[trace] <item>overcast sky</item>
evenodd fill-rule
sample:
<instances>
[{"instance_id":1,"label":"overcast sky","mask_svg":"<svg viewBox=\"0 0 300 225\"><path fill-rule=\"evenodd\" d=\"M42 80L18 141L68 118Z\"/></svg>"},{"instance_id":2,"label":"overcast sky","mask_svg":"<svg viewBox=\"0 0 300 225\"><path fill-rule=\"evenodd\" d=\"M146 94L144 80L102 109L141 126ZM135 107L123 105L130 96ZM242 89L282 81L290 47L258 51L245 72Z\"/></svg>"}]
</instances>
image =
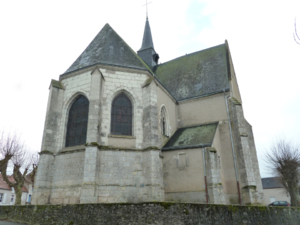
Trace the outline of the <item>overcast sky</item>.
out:
<instances>
[{"instance_id":1,"label":"overcast sky","mask_svg":"<svg viewBox=\"0 0 300 225\"><path fill-rule=\"evenodd\" d=\"M221 44L228 40L242 98L245 117L253 127L262 178L273 175L265 169L263 159L266 151L276 137L285 137L300 146L300 94L299 85L300 67L300 46L293 41L294 19L298 18L300 35L300 0L287 0L283 1L269 0L252 1L232 0L221 1L205 0L186 0L182 1L160 0L149 0L149 18L155 49L159 54L161 63L183 55ZM35 1L31 0L0 1L0 62L1 68L0 94L1 98L0 129L19 130L31 150L40 151L48 94L48 90L51 79L59 80L59 75L65 72L107 22L136 52L141 47L145 18L145 0L86 0L82 1L70 0Z\"/></svg>"}]
</instances>

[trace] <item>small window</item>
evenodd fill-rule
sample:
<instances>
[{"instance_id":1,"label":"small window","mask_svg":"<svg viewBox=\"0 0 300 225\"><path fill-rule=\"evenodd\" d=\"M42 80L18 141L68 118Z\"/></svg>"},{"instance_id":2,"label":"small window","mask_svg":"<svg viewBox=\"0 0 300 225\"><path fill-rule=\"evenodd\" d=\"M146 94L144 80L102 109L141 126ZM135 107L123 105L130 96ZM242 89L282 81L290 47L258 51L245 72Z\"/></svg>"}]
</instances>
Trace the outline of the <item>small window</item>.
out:
<instances>
[{"instance_id":1,"label":"small window","mask_svg":"<svg viewBox=\"0 0 300 225\"><path fill-rule=\"evenodd\" d=\"M28 200L28 202L31 202L31 195L29 195Z\"/></svg>"},{"instance_id":2,"label":"small window","mask_svg":"<svg viewBox=\"0 0 300 225\"><path fill-rule=\"evenodd\" d=\"M161 131L162 135L164 135L168 137L168 125L167 112L165 107L163 106L161 110Z\"/></svg>"},{"instance_id":3,"label":"small window","mask_svg":"<svg viewBox=\"0 0 300 225\"><path fill-rule=\"evenodd\" d=\"M0 193L0 202L3 202L3 198L4 194L2 193Z\"/></svg>"},{"instance_id":4,"label":"small window","mask_svg":"<svg viewBox=\"0 0 300 225\"><path fill-rule=\"evenodd\" d=\"M15 201L14 200L14 195L11 195L11 202Z\"/></svg>"},{"instance_id":5,"label":"small window","mask_svg":"<svg viewBox=\"0 0 300 225\"><path fill-rule=\"evenodd\" d=\"M115 98L112 103L111 118L111 134L120 135L132 135L132 105L130 100L124 93L120 94L116 97Z\"/></svg>"},{"instance_id":6,"label":"small window","mask_svg":"<svg viewBox=\"0 0 300 225\"><path fill-rule=\"evenodd\" d=\"M68 122L67 127L66 144L65 146L67 147L79 145L82 145L86 143L87 129L88 117L89 107L89 103L88 99L84 96L80 95L75 101L72 105L69 112Z\"/></svg>"}]
</instances>

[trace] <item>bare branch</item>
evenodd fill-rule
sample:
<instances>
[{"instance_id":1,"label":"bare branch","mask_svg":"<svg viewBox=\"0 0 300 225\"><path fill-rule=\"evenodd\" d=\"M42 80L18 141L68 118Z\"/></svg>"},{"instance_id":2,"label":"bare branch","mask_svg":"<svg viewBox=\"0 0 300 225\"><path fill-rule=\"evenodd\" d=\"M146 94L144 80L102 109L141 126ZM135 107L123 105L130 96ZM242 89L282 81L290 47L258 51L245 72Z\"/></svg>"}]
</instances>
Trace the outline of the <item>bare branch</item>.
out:
<instances>
[{"instance_id":1,"label":"bare branch","mask_svg":"<svg viewBox=\"0 0 300 225\"><path fill-rule=\"evenodd\" d=\"M298 35L296 23L296 17L295 20L294 25L295 31L293 35L295 42L300 45L300 39Z\"/></svg>"},{"instance_id":2,"label":"bare branch","mask_svg":"<svg viewBox=\"0 0 300 225\"><path fill-rule=\"evenodd\" d=\"M23 150L24 144L21 142L20 137L16 133L12 135L9 132L6 136L4 133L4 131L1 132L0 143L0 152L1 156L5 158L5 157L10 158L13 156L21 154L22 148Z\"/></svg>"}]
</instances>

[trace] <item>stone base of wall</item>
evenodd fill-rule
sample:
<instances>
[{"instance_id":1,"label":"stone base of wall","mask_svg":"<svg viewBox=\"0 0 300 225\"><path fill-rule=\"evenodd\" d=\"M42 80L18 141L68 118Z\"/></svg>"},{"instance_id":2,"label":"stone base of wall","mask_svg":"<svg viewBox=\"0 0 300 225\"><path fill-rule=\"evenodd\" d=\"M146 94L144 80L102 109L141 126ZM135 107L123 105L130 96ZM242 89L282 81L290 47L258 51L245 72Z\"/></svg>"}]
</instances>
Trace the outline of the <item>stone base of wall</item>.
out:
<instances>
[{"instance_id":1,"label":"stone base of wall","mask_svg":"<svg viewBox=\"0 0 300 225\"><path fill-rule=\"evenodd\" d=\"M193 192L173 192L165 193L165 201L178 202L188 202L201 204L202 203L206 203L206 192L204 191L195 192L197 191Z\"/></svg>"},{"instance_id":2,"label":"stone base of wall","mask_svg":"<svg viewBox=\"0 0 300 225\"><path fill-rule=\"evenodd\" d=\"M44 225L53 224L59 225L62 224L67 225L106 224L129 224L133 225L148 224L175 225L192 224L203 225L234 224L286 225L293 225L299 224L300 218L300 208L288 207L243 206L223 205L196 204L160 202L160 203L124 204L86 204L64 205L41 205L19 206L0 206L0 219L8 219L6 220L32 224L40 224Z\"/></svg>"}]
</instances>

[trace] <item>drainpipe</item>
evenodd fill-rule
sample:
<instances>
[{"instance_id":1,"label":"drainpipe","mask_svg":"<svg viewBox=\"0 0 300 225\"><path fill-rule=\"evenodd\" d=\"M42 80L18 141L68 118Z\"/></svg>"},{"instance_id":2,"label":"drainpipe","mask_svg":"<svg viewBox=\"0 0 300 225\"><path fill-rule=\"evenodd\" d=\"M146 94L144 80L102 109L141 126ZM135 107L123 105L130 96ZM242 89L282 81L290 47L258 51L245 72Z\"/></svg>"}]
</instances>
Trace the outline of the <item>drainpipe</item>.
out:
<instances>
[{"instance_id":1,"label":"drainpipe","mask_svg":"<svg viewBox=\"0 0 300 225\"><path fill-rule=\"evenodd\" d=\"M208 193L207 184L206 169L205 156L204 149L202 146L203 154L203 158L204 172L205 187L206 195L206 202L208 205Z\"/></svg>"},{"instance_id":2,"label":"drainpipe","mask_svg":"<svg viewBox=\"0 0 300 225\"><path fill-rule=\"evenodd\" d=\"M235 171L237 183L238 194L239 198L239 203L241 206L241 198L239 182L239 177L237 172L236 159L234 147L232 132L231 123L229 112L227 99L229 96L229 94L226 98L225 90L223 90L224 92L224 96L226 104L227 113L229 124L230 133L232 149L234 162Z\"/></svg>"}]
</instances>

